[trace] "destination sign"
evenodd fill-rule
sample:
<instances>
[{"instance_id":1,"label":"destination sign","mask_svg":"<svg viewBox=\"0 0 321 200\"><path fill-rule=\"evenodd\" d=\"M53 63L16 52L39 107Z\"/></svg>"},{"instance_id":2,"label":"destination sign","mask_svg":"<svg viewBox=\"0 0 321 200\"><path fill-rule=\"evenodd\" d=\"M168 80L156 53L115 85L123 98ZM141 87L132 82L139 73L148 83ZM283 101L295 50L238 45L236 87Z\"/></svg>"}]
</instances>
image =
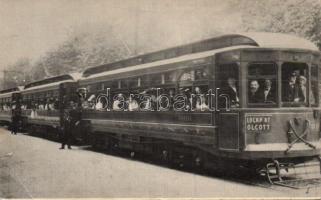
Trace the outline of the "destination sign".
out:
<instances>
[{"instance_id":1,"label":"destination sign","mask_svg":"<svg viewBox=\"0 0 321 200\"><path fill-rule=\"evenodd\" d=\"M255 115L248 115L250 116L246 116L246 128L247 132L269 132L271 129L271 116Z\"/></svg>"}]
</instances>

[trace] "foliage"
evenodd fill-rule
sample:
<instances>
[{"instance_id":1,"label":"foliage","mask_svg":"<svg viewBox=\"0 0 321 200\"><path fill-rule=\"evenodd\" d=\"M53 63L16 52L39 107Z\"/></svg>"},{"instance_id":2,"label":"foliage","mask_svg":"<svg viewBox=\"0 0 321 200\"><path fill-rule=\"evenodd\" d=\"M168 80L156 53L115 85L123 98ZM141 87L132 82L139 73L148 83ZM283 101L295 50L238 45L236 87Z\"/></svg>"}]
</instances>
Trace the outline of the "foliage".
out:
<instances>
[{"instance_id":1,"label":"foliage","mask_svg":"<svg viewBox=\"0 0 321 200\"><path fill-rule=\"evenodd\" d=\"M283 1L275 0L264 1L258 0L250 0L252 1L243 0L240 4L240 9L242 14L243 26L245 31L253 31L276 32L286 33L296 35L307 39L313 42L321 49L321 2L318 0L281 0Z\"/></svg>"},{"instance_id":2,"label":"foliage","mask_svg":"<svg viewBox=\"0 0 321 200\"><path fill-rule=\"evenodd\" d=\"M122 39L112 27L105 27L102 29L96 25L84 31L74 31L67 40L41 57L33 63L28 58L22 58L15 63L7 67L8 70L4 72L4 82L3 87L7 88L52 76L73 72L79 72L88 67L100 65L129 57L139 53L143 53L156 50L170 46L169 43L174 40L178 36L174 34L170 36L165 35L166 31L162 32L163 26L159 27L155 26L154 33L141 36L144 31L140 32L136 30L128 30L128 32L124 32L126 38ZM321 5L320 0L271 0L267 1L259 0L237 0L239 1L227 0L231 12L240 12L241 19L242 23L239 27L245 31L278 32L292 34L302 37L312 41L321 48ZM217 31L211 29L211 19L207 23L203 23L197 29L202 30L198 32L193 31L185 32L186 37L179 37L182 43L190 39L195 40L198 38L217 34ZM239 28L235 28L235 32L240 32ZM152 25L152 19L149 23Z\"/></svg>"},{"instance_id":3,"label":"foliage","mask_svg":"<svg viewBox=\"0 0 321 200\"><path fill-rule=\"evenodd\" d=\"M8 67L8 70L4 70L3 73L3 88L10 88L15 87L20 85L24 85L24 84L29 82L30 81L30 77L26 72L25 74L25 69L27 69L31 68L30 60L27 58L21 58L16 62Z\"/></svg>"}]
</instances>

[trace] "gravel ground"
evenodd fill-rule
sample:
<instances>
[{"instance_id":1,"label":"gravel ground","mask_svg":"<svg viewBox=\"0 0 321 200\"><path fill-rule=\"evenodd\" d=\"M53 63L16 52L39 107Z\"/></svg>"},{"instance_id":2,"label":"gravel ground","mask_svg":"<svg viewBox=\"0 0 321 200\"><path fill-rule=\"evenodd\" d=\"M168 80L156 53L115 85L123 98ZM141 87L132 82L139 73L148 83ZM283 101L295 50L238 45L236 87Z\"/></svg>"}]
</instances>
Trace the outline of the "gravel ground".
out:
<instances>
[{"instance_id":1,"label":"gravel ground","mask_svg":"<svg viewBox=\"0 0 321 200\"><path fill-rule=\"evenodd\" d=\"M121 197L142 197L146 198L157 197L269 197L321 197L321 192L320 188L313 188L301 190L297 190L279 187L275 188L265 188L215 177L209 177L182 171L171 169L165 167L97 152L85 150L75 147L71 150L59 150L60 145L55 142L44 139L21 134L15 135L11 135L6 129L0 129L0 197L9 198L78 198Z\"/></svg>"}]
</instances>

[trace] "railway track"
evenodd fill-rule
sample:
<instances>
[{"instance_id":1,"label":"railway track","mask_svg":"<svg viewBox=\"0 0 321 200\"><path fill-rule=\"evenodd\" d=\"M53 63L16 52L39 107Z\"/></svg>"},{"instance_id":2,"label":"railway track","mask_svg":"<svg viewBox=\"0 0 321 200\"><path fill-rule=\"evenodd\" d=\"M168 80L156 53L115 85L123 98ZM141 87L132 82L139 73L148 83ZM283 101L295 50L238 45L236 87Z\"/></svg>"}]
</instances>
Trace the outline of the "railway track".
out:
<instances>
[{"instance_id":1,"label":"railway track","mask_svg":"<svg viewBox=\"0 0 321 200\"><path fill-rule=\"evenodd\" d=\"M151 164L163 166L165 167L197 174L199 175L212 177L219 178L226 180L259 187L280 191L286 188L291 189L289 190L296 189L306 190L308 191L312 188L317 188L321 187L321 182L320 165L318 162L306 163L302 164L302 166L290 166L293 168L291 169L283 167L279 176L283 178L278 178L275 170L271 169L268 175L263 172L259 174L250 173L246 170L241 169L231 170L220 169L212 170L206 169L206 170L198 168L193 165L189 166L189 165L177 163L173 164L165 163L161 161L150 155L147 155L124 150L118 150L110 151L94 149L90 146L83 146L82 148L85 150L90 150L111 155L119 156L123 158L128 159L134 160Z\"/></svg>"}]
</instances>

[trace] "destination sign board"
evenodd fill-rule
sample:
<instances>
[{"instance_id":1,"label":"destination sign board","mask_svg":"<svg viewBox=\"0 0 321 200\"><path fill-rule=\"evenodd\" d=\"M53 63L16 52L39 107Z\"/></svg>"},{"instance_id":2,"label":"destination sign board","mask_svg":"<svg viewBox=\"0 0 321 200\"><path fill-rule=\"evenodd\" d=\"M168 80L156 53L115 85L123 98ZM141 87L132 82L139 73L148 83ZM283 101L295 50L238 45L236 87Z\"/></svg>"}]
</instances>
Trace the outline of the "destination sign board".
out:
<instances>
[{"instance_id":1,"label":"destination sign board","mask_svg":"<svg viewBox=\"0 0 321 200\"><path fill-rule=\"evenodd\" d=\"M247 132L269 132L271 129L271 116L269 115L247 115L245 121L246 119L245 123L246 127L245 127Z\"/></svg>"}]
</instances>

